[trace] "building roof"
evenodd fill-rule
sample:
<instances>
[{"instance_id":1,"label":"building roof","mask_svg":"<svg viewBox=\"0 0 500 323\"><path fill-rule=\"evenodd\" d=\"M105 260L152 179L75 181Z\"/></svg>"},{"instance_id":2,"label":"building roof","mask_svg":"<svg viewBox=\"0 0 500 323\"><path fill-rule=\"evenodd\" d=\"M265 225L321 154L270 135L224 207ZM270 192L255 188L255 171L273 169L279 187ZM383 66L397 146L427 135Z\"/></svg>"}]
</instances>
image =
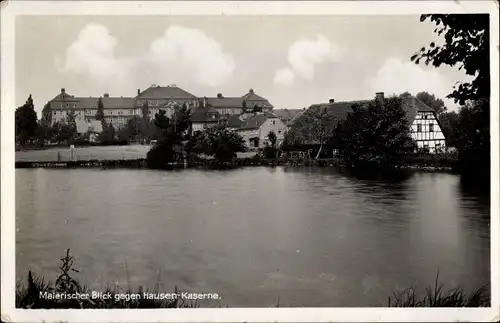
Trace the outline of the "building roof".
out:
<instances>
[{"instance_id":1,"label":"building roof","mask_svg":"<svg viewBox=\"0 0 500 323\"><path fill-rule=\"evenodd\" d=\"M276 109L272 111L278 118L282 118L286 120L290 120L294 118L295 116L303 111L302 109Z\"/></svg>"},{"instance_id":2,"label":"building roof","mask_svg":"<svg viewBox=\"0 0 500 323\"><path fill-rule=\"evenodd\" d=\"M196 96L174 85L170 86L163 87L159 86L152 86L145 90L140 93L135 99L195 99Z\"/></svg>"},{"instance_id":3,"label":"building roof","mask_svg":"<svg viewBox=\"0 0 500 323\"><path fill-rule=\"evenodd\" d=\"M435 110L431 108L417 98L413 96L407 96L402 98L405 108L407 116L408 121L411 125L412 124L418 112L431 112L435 113Z\"/></svg>"},{"instance_id":4,"label":"building roof","mask_svg":"<svg viewBox=\"0 0 500 323\"><path fill-rule=\"evenodd\" d=\"M288 126L292 124L296 119L300 117L300 115L306 111L305 107L304 109L285 109L273 110L273 113L279 118Z\"/></svg>"},{"instance_id":5,"label":"building roof","mask_svg":"<svg viewBox=\"0 0 500 323\"><path fill-rule=\"evenodd\" d=\"M202 107L194 109L194 110L191 115L191 123L196 123L219 122L220 118L220 116L218 112L214 109L209 107L207 108ZM213 119L212 116L216 116Z\"/></svg>"},{"instance_id":6,"label":"building roof","mask_svg":"<svg viewBox=\"0 0 500 323\"><path fill-rule=\"evenodd\" d=\"M359 100L357 101L353 101L337 102L311 105L307 110L297 116L295 121L302 120L308 113L324 109L328 115L332 117L332 125L336 125L340 122L346 119L349 113L353 112L352 107L355 103L365 108L372 100ZM404 109L406 112L406 117L409 123L412 124L418 112L435 112L434 110L418 99L412 96L404 96L406 97L401 97Z\"/></svg>"},{"instance_id":7,"label":"building roof","mask_svg":"<svg viewBox=\"0 0 500 323\"><path fill-rule=\"evenodd\" d=\"M242 108L243 100L242 98L236 97L221 97L223 98L215 97L210 97L208 98L207 99L207 104L215 108L230 108L235 107Z\"/></svg>"},{"instance_id":8,"label":"building roof","mask_svg":"<svg viewBox=\"0 0 500 323\"><path fill-rule=\"evenodd\" d=\"M264 107L273 107L273 105L266 99L256 94L254 90L252 89L250 89L248 93L242 96L242 99L248 103L250 102L255 104L256 103Z\"/></svg>"},{"instance_id":9,"label":"building roof","mask_svg":"<svg viewBox=\"0 0 500 323\"><path fill-rule=\"evenodd\" d=\"M266 120L274 118L277 118L274 114L270 113L258 113L248 119L243 123L239 129L242 130L247 130L258 129L263 125Z\"/></svg>"},{"instance_id":10,"label":"building roof","mask_svg":"<svg viewBox=\"0 0 500 323\"><path fill-rule=\"evenodd\" d=\"M223 118L225 126L231 128L240 128L243 124L244 122L236 115L224 115Z\"/></svg>"},{"instance_id":11,"label":"building roof","mask_svg":"<svg viewBox=\"0 0 500 323\"><path fill-rule=\"evenodd\" d=\"M75 97L65 92L65 89L61 89L61 93L52 99L51 102L66 102L77 103L74 109L71 105L64 109L70 110L75 109L97 109L97 106L99 98L97 97ZM114 109L133 108L135 103L135 99L130 97L109 97L105 96L101 98L102 100L104 109Z\"/></svg>"}]
</instances>

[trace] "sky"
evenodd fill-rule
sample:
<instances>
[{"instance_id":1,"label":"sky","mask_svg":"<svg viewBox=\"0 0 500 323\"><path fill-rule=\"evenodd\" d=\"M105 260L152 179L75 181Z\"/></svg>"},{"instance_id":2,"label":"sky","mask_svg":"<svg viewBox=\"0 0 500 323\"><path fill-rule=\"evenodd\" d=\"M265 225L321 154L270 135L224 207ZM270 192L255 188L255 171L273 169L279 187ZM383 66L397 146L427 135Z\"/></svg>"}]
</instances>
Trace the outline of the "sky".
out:
<instances>
[{"instance_id":1,"label":"sky","mask_svg":"<svg viewBox=\"0 0 500 323\"><path fill-rule=\"evenodd\" d=\"M61 88L65 88L67 93L78 97L100 96L107 92L112 96L132 97L153 84L165 86L174 84L197 96L242 96L250 89L269 100L277 109L299 109L330 100L344 101L374 98L375 92L383 92L387 95L408 91L414 94L421 91L427 91L443 99L450 93L457 81L466 80L467 76L456 68L417 65L410 61L412 54L431 42L442 43L442 38L433 33L434 25L420 20L418 15L358 16L121 16L46 16L17 16L16 21L16 105L20 106L32 95L39 116L44 104L60 93ZM446 106L452 110L457 108L452 100L445 99Z\"/></svg>"}]
</instances>

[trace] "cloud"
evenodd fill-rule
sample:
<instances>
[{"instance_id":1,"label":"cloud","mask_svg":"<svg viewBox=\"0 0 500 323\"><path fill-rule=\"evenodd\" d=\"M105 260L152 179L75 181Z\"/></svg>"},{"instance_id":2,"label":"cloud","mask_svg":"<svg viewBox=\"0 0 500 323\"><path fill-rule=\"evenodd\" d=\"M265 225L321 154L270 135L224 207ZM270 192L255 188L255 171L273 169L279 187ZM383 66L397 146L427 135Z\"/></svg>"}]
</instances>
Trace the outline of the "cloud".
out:
<instances>
[{"instance_id":1,"label":"cloud","mask_svg":"<svg viewBox=\"0 0 500 323\"><path fill-rule=\"evenodd\" d=\"M173 67L186 70L192 73L198 83L210 86L217 86L223 83L232 77L235 67L235 62L233 58L230 54L224 52L220 44L214 39L209 37L199 30L173 25L167 29L162 37L153 41L150 48L150 58L159 65L168 68Z\"/></svg>"},{"instance_id":2,"label":"cloud","mask_svg":"<svg viewBox=\"0 0 500 323\"><path fill-rule=\"evenodd\" d=\"M82 29L77 38L68 48L65 54L64 61L57 57L55 63L61 73L72 73L88 77L92 80L115 88L128 89L143 86L145 78L153 83L157 83L167 79L171 82L194 81L202 85L217 86L229 80L232 76L236 65L232 56L222 50L220 43L206 35L202 31L176 25L170 26L161 37L152 41L147 52L134 56L116 57L115 50L119 43L118 39L111 35L109 30L104 26L96 24L89 24Z\"/></svg>"},{"instance_id":3,"label":"cloud","mask_svg":"<svg viewBox=\"0 0 500 323\"><path fill-rule=\"evenodd\" d=\"M377 71L373 78L368 79L368 85L372 92L384 92L388 94L400 94L407 91L415 95L418 92L426 91L437 96L437 97L442 98L449 109L456 108L453 100L444 98L453 91L454 81L444 76L436 69L426 70L410 61L403 61L397 58L389 58L384 63Z\"/></svg>"},{"instance_id":4,"label":"cloud","mask_svg":"<svg viewBox=\"0 0 500 323\"><path fill-rule=\"evenodd\" d=\"M310 80L314 79L315 73L315 67L321 63L338 61L342 55L340 48L337 44L332 44L327 38L322 35L317 35L315 39L308 38L295 41L288 49L288 62L290 67L286 69L282 69L276 72L274 81L278 84L286 85L290 85L293 81L296 75L306 80ZM287 82L283 83L284 78Z\"/></svg>"},{"instance_id":5,"label":"cloud","mask_svg":"<svg viewBox=\"0 0 500 323\"><path fill-rule=\"evenodd\" d=\"M133 60L126 58L117 58L114 52L119 40L112 36L107 28L101 25L95 24L87 24L80 32L76 40L67 48L64 62L62 63L60 58L56 57L56 65L60 72L67 73L83 74L98 82L106 83L112 80L121 80L126 78Z\"/></svg>"},{"instance_id":6,"label":"cloud","mask_svg":"<svg viewBox=\"0 0 500 323\"><path fill-rule=\"evenodd\" d=\"M274 83L277 84L285 86L289 86L293 84L295 77L295 75L291 68L282 68L276 72L274 80Z\"/></svg>"}]
</instances>

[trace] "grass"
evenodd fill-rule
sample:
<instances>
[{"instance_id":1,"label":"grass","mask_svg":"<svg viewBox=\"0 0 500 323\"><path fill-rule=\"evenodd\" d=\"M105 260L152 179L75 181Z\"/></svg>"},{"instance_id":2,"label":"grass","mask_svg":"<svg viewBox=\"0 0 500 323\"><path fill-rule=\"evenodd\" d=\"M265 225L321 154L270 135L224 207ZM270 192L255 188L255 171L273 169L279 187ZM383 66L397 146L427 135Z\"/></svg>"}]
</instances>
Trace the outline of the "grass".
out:
<instances>
[{"instance_id":1,"label":"grass","mask_svg":"<svg viewBox=\"0 0 500 323\"><path fill-rule=\"evenodd\" d=\"M411 287L401 292L392 294L394 295L388 298L388 307L438 307L442 308L447 307L490 307L490 295L488 291L487 285L483 286L471 293L467 293L461 288L455 288L444 291L444 284L439 283L439 272L438 270L434 286L426 288L423 296L418 295Z\"/></svg>"},{"instance_id":2,"label":"grass","mask_svg":"<svg viewBox=\"0 0 500 323\"><path fill-rule=\"evenodd\" d=\"M145 289L141 286L137 289L131 289L127 264L125 263L127 271L127 288L124 289L118 286L108 287L102 292L110 298L92 297L85 299L56 299L44 297L44 293L53 293L73 295L91 295L93 291L89 288L80 284L77 280L72 277L72 273L79 271L74 268L74 262L69 249L61 260L60 271L55 283L47 282L41 277L37 277L29 270L27 285L18 280L16 287L16 307L27 309L82 309L86 308L99 309L113 309L168 308L196 308L201 306L197 301L185 300L180 297L173 299L150 299L142 297L135 299L125 299L120 295L127 295L149 293L156 294L160 293L161 282L159 273L157 281L152 289ZM388 307L490 307L490 296L486 286L480 288L474 292L469 294L459 287L444 292L444 285L439 283L439 271L434 286L426 289L424 295L419 295L411 288L389 296ZM182 295L176 286L172 295ZM278 297L277 308L281 305Z\"/></svg>"}]
</instances>

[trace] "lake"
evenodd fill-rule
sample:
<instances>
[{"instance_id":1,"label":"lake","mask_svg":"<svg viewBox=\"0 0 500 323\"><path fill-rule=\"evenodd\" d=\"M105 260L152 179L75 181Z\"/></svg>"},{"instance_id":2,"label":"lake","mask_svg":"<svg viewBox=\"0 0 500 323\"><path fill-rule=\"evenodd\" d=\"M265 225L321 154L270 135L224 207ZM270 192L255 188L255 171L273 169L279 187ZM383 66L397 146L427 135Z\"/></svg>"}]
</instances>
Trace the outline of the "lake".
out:
<instances>
[{"instance_id":1,"label":"lake","mask_svg":"<svg viewBox=\"0 0 500 323\"><path fill-rule=\"evenodd\" d=\"M342 175L329 168L257 168L226 171L185 170L176 172L143 170L59 169L16 169L16 278L26 278L29 269L54 281L60 260L68 247L75 258L75 267L81 271L74 276L99 291L112 284L153 287L159 281L165 292L173 292L176 285L183 291L219 294L223 300L204 300L202 306L258 307L265 306L309 306L387 306L388 295L412 286L421 291L435 281L437 270L446 288L461 286L470 291L490 282L490 213L489 200L465 189L455 174L414 173L396 180L363 180Z\"/></svg>"}]
</instances>

